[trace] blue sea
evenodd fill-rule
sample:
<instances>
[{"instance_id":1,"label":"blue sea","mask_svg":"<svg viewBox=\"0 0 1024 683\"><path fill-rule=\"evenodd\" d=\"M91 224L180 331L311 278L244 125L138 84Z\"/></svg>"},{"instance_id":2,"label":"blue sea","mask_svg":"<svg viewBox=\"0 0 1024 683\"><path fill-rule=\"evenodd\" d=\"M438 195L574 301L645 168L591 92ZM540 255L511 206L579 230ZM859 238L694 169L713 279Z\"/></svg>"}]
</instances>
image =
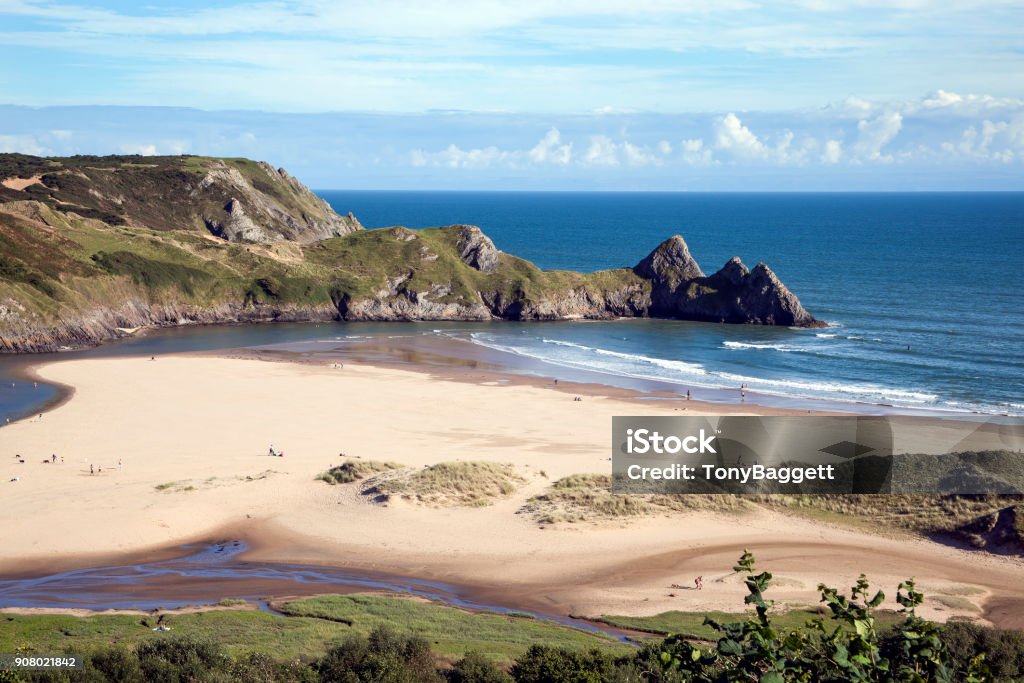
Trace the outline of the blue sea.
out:
<instances>
[{"instance_id":1,"label":"blue sea","mask_svg":"<svg viewBox=\"0 0 1024 683\"><path fill-rule=\"evenodd\" d=\"M471 333L473 341L556 364L671 381L682 386L733 388L747 382L752 392L945 410L1024 414L1024 193L934 193L738 194L506 192L323 192L322 196L339 212L352 211L368 227L399 225L415 228L461 223L478 224L501 250L526 258L542 268L590 271L634 265L667 236L681 234L706 273L714 272L735 254L751 267L759 261L767 262L814 316L829 323L828 329L804 330L678 322L633 321L624 324L518 325L506 330Z\"/></svg>"},{"instance_id":2,"label":"blue sea","mask_svg":"<svg viewBox=\"0 0 1024 683\"><path fill-rule=\"evenodd\" d=\"M873 404L874 409L1024 415L1024 193L818 194L761 194L321 191L321 195L340 213L351 211L369 228L402 225L414 228L461 223L478 224L502 250L530 260L542 268L590 271L633 265L673 233L683 235L705 272L712 273L737 254L750 266L764 260L827 328L801 329L652 320L540 323L353 323L184 329L164 332L76 354L84 356L283 344L332 349L374 338L413 352L432 340L459 339L453 350L470 348L522 372L693 394L700 399L738 401L738 386L748 384L748 400L765 404L849 409L852 404ZM19 381L11 388L11 359L0 365L0 416L29 414L55 395L54 388Z\"/></svg>"}]
</instances>

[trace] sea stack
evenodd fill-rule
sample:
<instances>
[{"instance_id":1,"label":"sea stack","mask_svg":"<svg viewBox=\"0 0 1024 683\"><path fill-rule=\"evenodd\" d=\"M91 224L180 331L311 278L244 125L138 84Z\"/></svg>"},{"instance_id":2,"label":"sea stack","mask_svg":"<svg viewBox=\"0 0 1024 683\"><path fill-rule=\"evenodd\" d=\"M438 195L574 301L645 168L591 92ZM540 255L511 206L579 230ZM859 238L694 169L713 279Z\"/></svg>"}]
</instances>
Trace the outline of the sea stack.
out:
<instances>
[{"instance_id":1,"label":"sea stack","mask_svg":"<svg viewBox=\"0 0 1024 683\"><path fill-rule=\"evenodd\" d=\"M733 257L716 273L707 277L691 254L682 236L676 235L666 240L634 267L635 274L651 281L650 316L712 322L812 327L822 325L801 304L795 295L784 285L767 265L759 263L751 272L738 257Z\"/></svg>"}]
</instances>

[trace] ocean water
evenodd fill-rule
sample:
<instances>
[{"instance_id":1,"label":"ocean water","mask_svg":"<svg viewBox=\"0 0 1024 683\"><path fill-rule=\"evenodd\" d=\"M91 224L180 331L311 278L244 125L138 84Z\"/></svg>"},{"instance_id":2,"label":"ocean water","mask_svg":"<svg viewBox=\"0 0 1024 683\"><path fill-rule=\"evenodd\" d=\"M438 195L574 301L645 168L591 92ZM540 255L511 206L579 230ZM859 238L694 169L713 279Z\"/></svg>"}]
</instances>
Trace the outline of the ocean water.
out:
<instances>
[{"instance_id":1,"label":"ocean water","mask_svg":"<svg viewBox=\"0 0 1024 683\"><path fill-rule=\"evenodd\" d=\"M662 321L494 326L459 332L474 343L556 365L595 370L606 374L650 378L688 388L735 388L746 382L752 393L831 400L858 401L922 409L1024 414L1024 193L691 194L687 193L371 192L322 191L321 195L339 212L353 211L368 228L401 225L418 228L456 223L479 224L500 249L528 259L543 268L589 271L633 265L670 234L682 234L705 272L712 273L737 254L750 266L766 261L814 316L831 324L827 329L804 330Z\"/></svg>"}]
</instances>

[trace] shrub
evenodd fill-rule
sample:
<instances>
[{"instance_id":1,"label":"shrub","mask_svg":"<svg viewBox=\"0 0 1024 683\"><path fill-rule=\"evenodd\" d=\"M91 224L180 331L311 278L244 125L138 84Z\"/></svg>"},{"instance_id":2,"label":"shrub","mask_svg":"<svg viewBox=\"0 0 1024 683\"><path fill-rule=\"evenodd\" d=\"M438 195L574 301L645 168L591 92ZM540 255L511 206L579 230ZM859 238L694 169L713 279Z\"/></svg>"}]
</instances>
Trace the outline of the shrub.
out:
<instances>
[{"instance_id":1,"label":"shrub","mask_svg":"<svg viewBox=\"0 0 1024 683\"><path fill-rule=\"evenodd\" d=\"M139 662L139 659L134 652L121 647L113 647L93 654L90 658L92 667L104 675L107 680L122 683L142 683L146 680Z\"/></svg>"},{"instance_id":2,"label":"shrub","mask_svg":"<svg viewBox=\"0 0 1024 683\"><path fill-rule=\"evenodd\" d=\"M387 627L378 627L372 631L368 637L352 636L342 644L331 649L317 664L316 669L323 683L355 683L359 682L388 683L442 683L442 678L435 667L429 644L423 638L402 636Z\"/></svg>"},{"instance_id":3,"label":"shrub","mask_svg":"<svg viewBox=\"0 0 1024 683\"><path fill-rule=\"evenodd\" d=\"M592 650L586 653L547 646L533 645L514 664L511 671L512 676L517 683L602 683L614 669L614 661L612 657L598 650Z\"/></svg>"},{"instance_id":4,"label":"shrub","mask_svg":"<svg viewBox=\"0 0 1024 683\"><path fill-rule=\"evenodd\" d=\"M978 655L983 655L994 679L998 681L1011 681L1024 680L1024 631L1000 630L959 621L951 621L940 628L940 635L951 661L955 668L963 671Z\"/></svg>"},{"instance_id":5,"label":"shrub","mask_svg":"<svg viewBox=\"0 0 1024 683\"><path fill-rule=\"evenodd\" d=\"M222 647L217 644L200 640L187 636L182 637L158 638L140 643L135 651L146 681L174 683L178 681L205 680L210 672L225 670L231 662Z\"/></svg>"},{"instance_id":6,"label":"shrub","mask_svg":"<svg viewBox=\"0 0 1024 683\"><path fill-rule=\"evenodd\" d=\"M511 677L506 673L498 668L481 654L474 651L466 652L462 659L456 662L454 666L447 674L448 683L512 683Z\"/></svg>"}]
</instances>

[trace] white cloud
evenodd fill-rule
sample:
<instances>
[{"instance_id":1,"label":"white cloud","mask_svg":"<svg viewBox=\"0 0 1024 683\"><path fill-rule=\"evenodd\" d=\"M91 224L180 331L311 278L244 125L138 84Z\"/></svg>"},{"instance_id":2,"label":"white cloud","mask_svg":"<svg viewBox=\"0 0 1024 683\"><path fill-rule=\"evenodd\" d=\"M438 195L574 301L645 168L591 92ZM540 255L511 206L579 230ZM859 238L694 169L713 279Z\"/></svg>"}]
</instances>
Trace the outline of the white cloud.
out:
<instances>
[{"instance_id":1,"label":"white cloud","mask_svg":"<svg viewBox=\"0 0 1024 683\"><path fill-rule=\"evenodd\" d=\"M119 151L123 154L135 154L143 156L172 155L177 155L189 153L191 146L189 142L177 140L172 140L159 143L124 143L119 146Z\"/></svg>"},{"instance_id":2,"label":"white cloud","mask_svg":"<svg viewBox=\"0 0 1024 683\"><path fill-rule=\"evenodd\" d=\"M703 139L697 138L692 139L687 139L682 141L682 154L684 161L688 164L698 166L705 166L710 165L713 161L713 154L712 150L706 147Z\"/></svg>"},{"instance_id":3,"label":"white cloud","mask_svg":"<svg viewBox=\"0 0 1024 683\"><path fill-rule=\"evenodd\" d=\"M4 135L0 134L0 153L18 153L32 155L44 155L52 153L48 148L40 144L36 137L29 135Z\"/></svg>"},{"instance_id":4,"label":"white cloud","mask_svg":"<svg viewBox=\"0 0 1024 683\"><path fill-rule=\"evenodd\" d=\"M663 161L659 153L642 146L636 145L628 141L622 142L623 155L627 164L633 166L662 165Z\"/></svg>"},{"instance_id":5,"label":"white cloud","mask_svg":"<svg viewBox=\"0 0 1024 683\"><path fill-rule=\"evenodd\" d=\"M158 154L156 145L152 144L124 144L120 146L120 152L123 154L135 154L143 156L155 156Z\"/></svg>"},{"instance_id":6,"label":"white cloud","mask_svg":"<svg viewBox=\"0 0 1024 683\"><path fill-rule=\"evenodd\" d=\"M424 167L429 165L429 158L426 152L420 149L413 149L410 153L409 159L412 166L417 167Z\"/></svg>"},{"instance_id":7,"label":"white cloud","mask_svg":"<svg viewBox=\"0 0 1024 683\"><path fill-rule=\"evenodd\" d=\"M672 152L673 148L670 142L666 140L662 140L658 142L657 147L659 153L665 156L669 156Z\"/></svg>"},{"instance_id":8,"label":"white cloud","mask_svg":"<svg viewBox=\"0 0 1024 683\"><path fill-rule=\"evenodd\" d=\"M953 92L949 92L939 89L933 94L927 97L922 101L922 105L926 108L935 108L951 106L963 102L964 98L960 95Z\"/></svg>"},{"instance_id":9,"label":"white cloud","mask_svg":"<svg viewBox=\"0 0 1024 683\"><path fill-rule=\"evenodd\" d=\"M593 166L616 166L619 164L618 153L618 146L608 137L604 135L595 135L590 137L590 143L584 155L584 160L585 164Z\"/></svg>"},{"instance_id":10,"label":"white cloud","mask_svg":"<svg viewBox=\"0 0 1024 683\"><path fill-rule=\"evenodd\" d=\"M494 146L464 150L453 143L436 156L441 165L453 168L481 168L497 164L509 158L508 152L503 151Z\"/></svg>"},{"instance_id":11,"label":"white cloud","mask_svg":"<svg viewBox=\"0 0 1024 683\"><path fill-rule=\"evenodd\" d=\"M818 142L809 136L803 136L798 141L796 133L787 128L768 136L767 140L774 141L771 145L757 135L734 114L730 113L715 122L715 148L729 153L738 161L764 161L780 164L804 164L807 160L808 154L818 147Z\"/></svg>"},{"instance_id":12,"label":"white cloud","mask_svg":"<svg viewBox=\"0 0 1024 683\"><path fill-rule=\"evenodd\" d=\"M572 161L572 143L562 144L561 135L557 128L552 127L548 132L528 153L530 160L537 164L549 163L560 166L567 166Z\"/></svg>"},{"instance_id":13,"label":"white cloud","mask_svg":"<svg viewBox=\"0 0 1024 683\"><path fill-rule=\"evenodd\" d=\"M842 157L842 145L840 141L834 139L830 139L826 141L821 158L821 162L828 164L838 164Z\"/></svg>"},{"instance_id":14,"label":"white cloud","mask_svg":"<svg viewBox=\"0 0 1024 683\"><path fill-rule=\"evenodd\" d=\"M901 130L903 123L903 116L898 112L891 111L881 114L873 119L861 119L857 124L858 138L854 146L854 150L861 159L876 161L892 161L892 155L883 155L881 150L894 140Z\"/></svg>"},{"instance_id":15,"label":"white cloud","mask_svg":"<svg viewBox=\"0 0 1024 683\"><path fill-rule=\"evenodd\" d=\"M861 98L851 96L845 99L843 103L842 108L847 111L862 116L868 114L874 109L874 105L870 102Z\"/></svg>"},{"instance_id":16,"label":"white cloud","mask_svg":"<svg viewBox=\"0 0 1024 683\"><path fill-rule=\"evenodd\" d=\"M1010 163L1024 155L1024 117L1011 121L995 121L985 120L981 123L980 130L974 124L966 127L957 143L944 143L941 147L944 152L957 158L1002 163Z\"/></svg>"},{"instance_id":17,"label":"white cloud","mask_svg":"<svg viewBox=\"0 0 1024 683\"><path fill-rule=\"evenodd\" d=\"M715 129L716 137L716 148L727 151L738 157L749 158L763 158L766 154L766 147L750 129L744 125L734 113L729 113L716 121Z\"/></svg>"}]
</instances>

